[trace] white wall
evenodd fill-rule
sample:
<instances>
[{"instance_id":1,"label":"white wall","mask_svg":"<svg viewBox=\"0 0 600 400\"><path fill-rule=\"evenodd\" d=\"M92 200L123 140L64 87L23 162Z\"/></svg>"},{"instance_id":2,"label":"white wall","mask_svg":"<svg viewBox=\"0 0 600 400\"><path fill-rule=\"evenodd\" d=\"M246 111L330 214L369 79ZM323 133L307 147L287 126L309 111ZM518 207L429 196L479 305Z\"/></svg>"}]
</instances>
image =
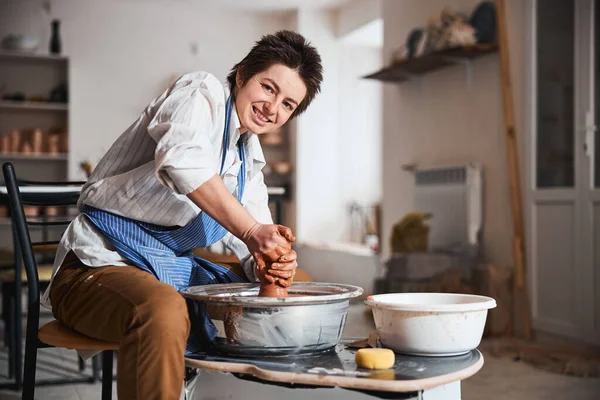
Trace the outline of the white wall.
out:
<instances>
[{"instance_id":1,"label":"white wall","mask_svg":"<svg viewBox=\"0 0 600 400\"><path fill-rule=\"evenodd\" d=\"M340 173L340 142L338 89L339 46L333 30L333 17L332 13L316 10L299 10L297 14L297 31L310 39L321 55L324 72L324 77L320 92L307 111L296 121L296 234L298 241L313 240L335 240L343 237L343 225L344 211L341 202Z\"/></svg>"},{"instance_id":2,"label":"white wall","mask_svg":"<svg viewBox=\"0 0 600 400\"><path fill-rule=\"evenodd\" d=\"M278 14L261 14L249 12L222 11L187 1L127 1L53 0L52 17L62 20L63 53L70 57L70 97L71 101L70 128L70 146L72 153L69 166L70 178L80 178L79 163L84 160L97 161L119 135L135 120L146 105L165 88L174 75L198 69L210 71L223 81L234 63L240 60L261 35L286 27L287 21ZM37 36L41 39L42 50L46 50L49 39L51 17L44 13L41 0L4 0L0 6L0 37L10 33L19 33ZM198 50L197 54L192 51L195 45Z\"/></svg>"},{"instance_id":3,"label":"white wall","mask_svg":"<svg viewBox=\"0 0 600 400\"><path fill-rule=\"evenodd\" d=\"M381 18L382 4L381 0L353 0L339 9L337 15L336 32L339 37L351 34L359 28L369 24Z\"/></svg>"},{"instance_id":4,"label":"white wall","mask_svg":"<svg viewBox=\"0 0 600 400\"><path fill-rule=\"evenodd\" d=\"M352 232L348 215L348 206L352 201L364 206L373 206L381 201L382 195L382 151L381 147L382 135L382 85L378 82L361 78L366 75L381 68L382 64L381 48L362 47L342 45L340 53L339 79L340 113L340 164L341 202L346 213L344 239L349 240L360 240L360 237L350 237ZM354 234L359 234L357 229Z\"/></svg>"},{"instance_id":5,"label":"white wall","mask_svg":"<svg viewBox=\"0 0 600 400\"><path fill-rule=\"evenodd\" d=\"M389 252L388 243L392 225L413 208L414 189L411 175L401 168L403 164L415 163L419 165L450 164L472 161L482 163L484 167L484 240L485 252L490 261L499 265L512 265L512 226L500 74L499 55L492 55L473 61L473 88L469 90L466 78L466 69L460 66L444 69L427 75L419 82L385 85L383 101L383 189L383 233L384 255ZM447 5L470 14L478 0L454 0L450 2L443 0L385 0L383 4L384 32L384 57L387 65L394 50L403 42L413 27L422 26L429 17ZM522 151L522 139L525 135L523 122L524 38L524 3L520 0L506 0L510 65L517 133Z\"/></svg>"},{"instance_id":6,"label":"white wall","mask_svg":"<svg viewBox=\"0 0 600 400\"><path fill-rule=\"evenodd\" d=\"M365 75L381 67L381 49L345 44L342 38L336 37L335 27L339 19L335 13L319 10L300 10L297 15L297 30L311 40L320 53L323 60L324 76L322 90L305 114L298 118L296 126L296 232L299 242L313 242L318 241L333 242L342 241L349 238L349 225L348 206L350 202L357 201L363 204L371 204L381 200L381 87L378 83L361 79Z\"/></svg>"}]
</instances>

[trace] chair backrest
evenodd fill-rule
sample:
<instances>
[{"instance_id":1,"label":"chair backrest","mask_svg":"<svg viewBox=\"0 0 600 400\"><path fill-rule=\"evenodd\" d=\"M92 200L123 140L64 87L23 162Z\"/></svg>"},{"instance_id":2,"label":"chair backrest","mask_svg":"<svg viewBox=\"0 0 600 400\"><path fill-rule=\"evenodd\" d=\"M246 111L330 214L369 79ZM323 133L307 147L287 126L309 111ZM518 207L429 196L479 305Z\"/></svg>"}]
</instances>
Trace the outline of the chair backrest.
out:
<instances>
[{"instance_id":1,"label":"chair backrest","mask_svg":"<svg viewBox=\"0 0 600 400\"><path fill-rule=\"evenodd\" d=\"M79 189L86 182L45 182L18 180L14 167L10 162L3 163L3 172L8 200L10 216L12 220L13 234L15 253L15 283L19 294L16 299L20 300L21 275L21 258L25 268L28 284L28 304L27 331L28 339L31 331L36 335L39 323L40 289L37 264L33 246L52 244L57 244L57 241L32 242L28 226L67 226L73 218L38 218L29 221L25 216L24 205L47 207L66 207L76 205L79 197ZM18 301L16 306L20 311L20 301Z\"/></svg>"}]
</instances>

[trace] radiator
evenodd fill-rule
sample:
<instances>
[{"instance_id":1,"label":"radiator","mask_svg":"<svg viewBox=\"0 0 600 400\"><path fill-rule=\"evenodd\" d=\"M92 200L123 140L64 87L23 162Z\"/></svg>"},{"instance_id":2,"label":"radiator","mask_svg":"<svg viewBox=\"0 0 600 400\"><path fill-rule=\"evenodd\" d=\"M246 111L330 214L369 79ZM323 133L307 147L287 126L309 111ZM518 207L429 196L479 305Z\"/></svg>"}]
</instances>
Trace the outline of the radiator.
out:
<instances>
[{"instance_id":1,"label":"radiator","mask_svg":"<svg viewBox=\"0 0 600 400\"><path fill-rule=\"evenodd\" d=\"M434 215L428 222L430 229L429 245L432 250L454 248L464 246L469 246L479 247L482 228L483 189L482 184L482 167L475 165L470 164L454 166L414 170L415 184L415 210L429 212Z\"/></svg>"}]
</instances>

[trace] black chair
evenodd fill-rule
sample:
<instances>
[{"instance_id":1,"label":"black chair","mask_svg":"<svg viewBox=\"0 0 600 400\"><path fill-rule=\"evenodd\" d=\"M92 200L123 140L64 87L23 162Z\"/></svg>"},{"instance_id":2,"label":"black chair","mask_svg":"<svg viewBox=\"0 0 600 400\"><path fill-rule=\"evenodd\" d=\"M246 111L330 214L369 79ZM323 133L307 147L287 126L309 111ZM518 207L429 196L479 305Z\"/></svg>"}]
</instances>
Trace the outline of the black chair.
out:
<instances>
[{"instance_id":1,"label":"black chair","mask_svg":"<svg viewBox=\"0 0 600 400\"><path fill-rule=\"evenodd\" d=\"M0 270L0 280L2 295L2 317L4 324L4 337L5 345L8 349L8 379L14 379L14 383L3 383L0 388L9 388L20 391L23 383L23 374L14 371L22 371L22 343L21 338L22 304L22 289L28 280L21 267L22 263L22 258L17 246L17 240L14 225L12 225L13 252L3 251L3 258ZM51 279L53 259L58 245L58 241L49 241L51 226L67 225L70 221L69 219L55 220L51 224L45 214L41 213L41 217L35 217L37 221L28 220L28 225L38 225L36 231L42 234L42 242L33 245L34 252L42 257L37 263L38 280L41 285L48 285ZM42 184L46 186L67 186L71 185L80 186L86 182L39 182L23 180L18 180L18 186L38 186ZM99 372L98 359L93 358L93 374L91 379L80 379L76 381L88 381L93 384L98 380ZM78 197L74 192L65 193L65 206L76 205ZM8 193L0 193L0 204L8 207ZM85 368L85 361L79 358L79 371L83 372ZM17 270L20 270L20 279L17 278ZM40 197L40 204L44 199Z\"/></svg>"},{"instance_id":2,"label":"black chair","mask_svg":"<svg viewBox=\"0 0 600 400\"><path fill-rule=\"evenodd\" d=\"M22 374L15 374L15 369L21 371L22 344L21 339L21 326L18 322L22 321L22 287L26 285L27 279L20 266L22 262L22 257L16 246L17 242L14 226L12 226L13 251L2 249L3 260L0 269L0 281L2 296L2 319L4 323L4 341L9 353L8 366L8 379L14 379L14 389L20 391L22 387ZM57 242L48 241L48 227L45 223L40 225L44 245L33 245L35 253L44 256L38 262L38 274L40 285L47 285L51 279L53 258L57 248ZM8 206L8 197L6 193L0 193L0 204ZM79 369L82 373L85 368L85 362L79 358ZM28 186L28 181L19 181L19 186ZM16 275L18 268L22 272L19 280ZM40 222L47 221L46 217L42 215ZM2 384L0 387L13 387L9 384ZM83 184L83 182L71 182L75 185ZM97 365L93 363L95 372L97 373ZM30 226L36 222L29 222ZM66 225L70 221L64 221Z\"/></svg>"},{"instance_id":3,"label":"black chair","mask_svg":"<svg viewBox=\"0 0 600 400\"><path fill-rule=\"evenodd\" d=\"M25 216L23 205L52 206L61 207L76 204L79 192L49 193L21 193L19 187L23 182L17 181L15 170L11 163L5 163L2 168L7 189L9 207L15 236L15 253L22 257L27 279L28 302L25 355L22 399L29 400L34 398L37 357L38 348L57 347L80 350L95 350L102 351L102 400L111 399L113 375L113 351L118 350L118 344L106 342L94 339L73 331L56 319L39 328L40 303L40 288L37 264L33 246L54 246L57 242L44 242L32 243L29 230L30 225L44 225L49 226L64 225L66 221L52 221L52 220L28 222ZM15 274L16 288L21 286L21 262L15 264L16 270ZM51 383L55 384L81 382L81 379L66 379L61 381L54 380L50 382L37 382L37 384ZM32 182L28 181L26 186L37 185L64 185L65 183ZM16 375L20 373L20 360L15 360L15 367ZM16 324L15 334L20 339L20 324ZM19 304L20 296L16 296Z\"/></svg>"}]
</instances>

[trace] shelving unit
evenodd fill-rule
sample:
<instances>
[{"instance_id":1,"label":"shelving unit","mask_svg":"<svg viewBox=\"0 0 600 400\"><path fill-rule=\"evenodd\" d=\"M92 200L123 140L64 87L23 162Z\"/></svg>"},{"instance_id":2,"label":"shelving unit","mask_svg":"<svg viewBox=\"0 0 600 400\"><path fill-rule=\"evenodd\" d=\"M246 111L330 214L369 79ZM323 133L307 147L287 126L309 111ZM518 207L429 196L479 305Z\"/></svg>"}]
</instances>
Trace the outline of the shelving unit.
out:
<instances>
[{"instance_id":1,"label":"shelving unit","mask_svg":"<svg viewBox=\"0 0 600 400\"><path fill-rule=\"evenodd\" d=\"M24 160L33 162L38 161L68 161L68 153L61 153L56 155L50 154L39 154L35 155L33 154L11 153L0 153L0 159L4 161L15 161Z\"/></svg>"},{"instance_id":2,"label":"shelving unit","mask_svg":"<svg viewBox=\"0 0 600 400\"><path fill-rule=\"evenodd\" d=\"M0 137L7 136L18 130L18 146L12 146L9 138L0 142L0 163L12 162L20 179L62 181L67 179L69 155L68 151L69 115L69 102L55 102L56 96L51 96L52 90L65 83L68 91L69 81L69 61L67 57L44 54L35 54L0 51L0 87L2 91L0 99ZM0 213L0 247L12 249L12 237L10 233L10 220L4 217L8 211L4 208ZM41 149L33 148L33 134L34 130L42 130ZM51 148L49 139L53 135L53 144L59 148ZM61 100L68 100L68 92L66 98L60 95ZM33 236L38 236L40 232L36 231ZM0 181L4 180L0 175Z\"/></svg>"},{"instance_id":3,"label":"shelving unit","mask_svg":"<svg viewBox=\"0 0 600 400\"><path fill-rule=\"evenodd\" d=\"M51 92L60 85L69 83L69 61L67 57L54 55L0 51L0 86L2 90L0 102L0 137L9 135L13 131L19 131L18 149L6 148L6 142L0 149L0 164L9 161L15 165L18 175L24 179L58 181L67 179L68 144L69 120L69 103L51 101ZM34 153L32 133L36 128L43 132L42 148ZM58 154L50 149L48 135L61 135L54 140L58 143ZM18 93L24 100L8 99ZM24 151L24 143L28 143L31 151Z\"/></svg>"},{"instance_id":4,"label":"shelving unit","mask_svg":"<svg viewBox=\"0 0 600 400\"><path fill-rule=\"evenodd\" d=\"M386 82L397 83L412 80L420 76L437 70L456 65L467 64L472 60L486 55L498 53L498 45L476 45L472 46L448 49L433 53L428 54L421 57L408 59L403 61L394 63L389 66L378 71L363 77L365 79L372 79Z\"/></svg>"},{"instance_id":5,"label":"shelving unit","mask_svg":"<svg viewBox=\"0 0 600 400\"><path fill-rule=\"evenodd\" d=\"M275 143L266 136L260 134L261 145L267 164L263 170L265 183L267 185L269 193L269 206L276 223L286 224L286 213L286 207L290 202L292 195L291 191L294 166L292 162L290 130L289 123L284 125L279 133L273 134L269 134L280 138L279 142ZM289 172L283 173L279 173L274 165L278 163L287 163L289 166Z\"/></svg>"},{"instance_id":6,"label":"shelving unit","mask_svg":"<svg viewBox=\"0 0 600 400\"><path fill-rule=\"evenodd\" d=\"M28 61L51 62L67 62L68 58L60 55L42 54L33 53L13 52L1 50L0 53L0 61Z\"/></svg>"},{"instance_id":7,"label":"shelving unit","mask_svg":"<svg viewBox=\"0 0 600 400\"><path fill-rule=\"evenodd\" d=\"M68 104L61 103L43 102L21 101L12 101L2 100L0 103L0 109L27 110L33 110L64 111L68 111Z\"/></svg>"}]
</instances>

